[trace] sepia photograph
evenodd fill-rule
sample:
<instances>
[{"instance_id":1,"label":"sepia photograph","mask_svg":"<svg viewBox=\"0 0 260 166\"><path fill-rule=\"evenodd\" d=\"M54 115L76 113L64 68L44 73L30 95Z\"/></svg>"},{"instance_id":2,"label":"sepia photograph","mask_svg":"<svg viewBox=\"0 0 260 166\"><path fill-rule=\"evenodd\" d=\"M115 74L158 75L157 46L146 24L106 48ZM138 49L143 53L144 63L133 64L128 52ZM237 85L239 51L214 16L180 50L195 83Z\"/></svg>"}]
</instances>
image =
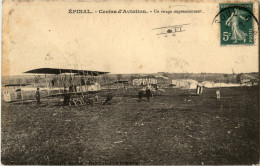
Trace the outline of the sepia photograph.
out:
<instances>
[{"instance_id":1,"label":"sepia photograph","mask_svg":"<svg viewBox=\"0 0 260 166\"><path fill-rule=\"evenodd\" d=\"M6 165L259 165L259 159L259 13L259 0L221 0L217 1L195 0L70 0L2 0L1 98L1 164Z\"/></svg>"}]
</instances>

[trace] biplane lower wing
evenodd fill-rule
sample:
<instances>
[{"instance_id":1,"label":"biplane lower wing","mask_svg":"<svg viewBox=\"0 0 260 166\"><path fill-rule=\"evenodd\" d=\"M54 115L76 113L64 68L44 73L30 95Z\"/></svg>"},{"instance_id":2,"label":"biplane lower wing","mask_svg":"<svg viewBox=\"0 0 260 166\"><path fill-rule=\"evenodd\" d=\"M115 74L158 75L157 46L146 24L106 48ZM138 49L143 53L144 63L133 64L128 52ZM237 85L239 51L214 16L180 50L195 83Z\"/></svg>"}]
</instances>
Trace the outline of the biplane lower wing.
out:
<instances>
[{"instance_id":1,"label":"biplane lower wing","mask_svg":"<svg viewBox=\"0 0 260 166\"><path fill-rule=\"evenodd\" d=\"M107 92L104 90L100 90L96 91L92 91L80 92L75 92L61 93L57 93L55 94L42 97L41 98L41 99L45 99L57 97L60 97L68 95L80 95L84 94L82 95L91 94L96 94L104 92ZM26 99L24 100L20 99L22 100L6 101L5 101L6 103L15 104L23 104L36 102L36 99Z\"/></svg>"},{"instance_id":2,"label":"biplane lower wing","mask_svg":"<svg viewBox=\"0 0 260 166\"><path fill-rule=\"evenodd\" d=\"M186 30L181 30L183 31L177 31L173 32L161 33L155 35L163 35L172 34L170 33L175 34L177 32L184 32Z\"/></svg>"},{"instance_id":3,"label":"biplane lower wing","mask_svg":"<svg viewBox=\"0 0 260 166\"><path fill-rule=\"evenodd\" d=\"M178 25L170 26L155 28L151 30L154 30L159 29L172 28L177 28L182 27L186 25L190 25L188 24L182 24Z\"/></svg>"},{"instance_id":4,"label":"biplane lower wing","mask_svg":"<svg viewBox=\"0 0 260 166\"><path fill-rule=\"evenodd\" d=\"M80 92L72 92L62 93L58 93L50 95L43 97L44 98L55 97L60 96L71 95L75 95L90 94L95 94L99 93L106 92L105 90L100 90L96 91L92 91Z\"/></svg>"},{"instance_id":5,"label":"biplane lower wing","mask_svg":"<svg viewBox=\"0 0 260 166\"><path fill-rule=\"evenodd\" d=\"M36 100L32 99L27 99L25 100L19 100L9 101L5 101L6 103L10 103L11 105L11 103L15 104L24 103L22 104L36 102Z\"/></svg>"}]
</instances>

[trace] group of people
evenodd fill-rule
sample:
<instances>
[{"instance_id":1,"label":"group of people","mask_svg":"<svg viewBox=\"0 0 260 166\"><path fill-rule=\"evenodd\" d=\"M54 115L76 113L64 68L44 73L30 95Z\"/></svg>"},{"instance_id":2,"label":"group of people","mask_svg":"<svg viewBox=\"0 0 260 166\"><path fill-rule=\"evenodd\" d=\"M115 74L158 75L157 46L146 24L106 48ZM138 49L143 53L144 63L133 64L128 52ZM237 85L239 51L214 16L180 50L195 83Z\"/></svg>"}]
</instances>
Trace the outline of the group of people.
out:
<instances>
[{"instance_id":1,"label":"group of people","mask_svg":"<svg viewBox=\"0 0 260 166\"><path fill-rule=\"evenodd\" d=\"M152 96L151 90L147 87L145 91L145 95L146 95L148 103L150 101L150 97ZM144 96L144 93L142 89L138 92L139 100L140 101L141 101L143 96Z\"/></svg>"}]
</instances>

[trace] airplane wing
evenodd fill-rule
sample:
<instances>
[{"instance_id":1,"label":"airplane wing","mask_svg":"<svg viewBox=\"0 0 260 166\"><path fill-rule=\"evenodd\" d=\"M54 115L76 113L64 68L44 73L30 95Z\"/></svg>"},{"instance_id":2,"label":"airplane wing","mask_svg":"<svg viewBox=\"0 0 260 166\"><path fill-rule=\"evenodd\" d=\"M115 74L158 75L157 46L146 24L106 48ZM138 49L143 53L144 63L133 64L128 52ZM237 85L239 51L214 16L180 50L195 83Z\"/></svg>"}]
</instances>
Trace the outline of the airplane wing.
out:
<instances>
[{"instance_id":1,"label":"airplane wing","mask_svg":"<svg viewBox=\"0 0 260 166\"><path fill-rule=\"evenodd\" d=\"M39 68L31 70L24 72L25 73L42 74L58 74L69 73L83 75L89 75L96 76L109 73L109 72L96 71L88 70L84 70L68 69L51 68Z\"/></svg>"},{"instance_id":2,"label":"airplane wing","mask_svg":"<svg viewBox=\"0 0 260 166\"><path fill-rule=\"evenodd\" d=\"M37 101L33 99L27 99L25 100L19 100L9 101L5 101L5 103L12 103L16 104L23 103L29 103Z\"/></svg>"},{"instance_id":3,"label":"airplane wing","mask_svg":"<svg viewBox=\"0 0 260 166\"><path fill-rule=\"evenodd\" d=\"M6 87L17 86L27 86L32 84L6 84L2 86Z\"/></svg>"},{"instance_id":4,"label":"airplane wing","mask_svg":"<svg viewBox=\"0 0 260 166\"><path fill-rule=\"evenodd\" d=\"M92 91L80 92L72 92L62 93L58 93L50 95L43 97L40 98L47 98L51 97L64 96L70 94L71 95L75 94L73 95L89 94L94 94L98 93L107 92L104 90L100 90L96 91Z\"/></svg>"},{"instance_id":5,"label":"airplane wing","mask_svg":"<svg viewBox=\"0 0 260 166\"><path fill-rule=\"evenodd\" d=\"M171 32L163 33L155 34L158 35L165 35L173 33L173 34L177 32L182 32L186 30L182 30L182 31Z\"/></svg>"}]
</instances>

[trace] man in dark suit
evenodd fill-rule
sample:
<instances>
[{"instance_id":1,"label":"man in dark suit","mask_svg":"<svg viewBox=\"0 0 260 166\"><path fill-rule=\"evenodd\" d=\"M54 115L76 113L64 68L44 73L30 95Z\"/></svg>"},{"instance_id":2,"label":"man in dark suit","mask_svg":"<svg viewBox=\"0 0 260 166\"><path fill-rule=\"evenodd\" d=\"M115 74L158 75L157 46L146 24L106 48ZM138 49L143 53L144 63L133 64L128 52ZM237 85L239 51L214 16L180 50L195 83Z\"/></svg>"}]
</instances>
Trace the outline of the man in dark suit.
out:
<instances>
[{"instance_id":1,"label":"man in dark suit","mask_svg":"<svg viewBox=\"0 0 260 166\"><path fill-rule=\"evenodd\" d=\"M146 95L148 102L149 102L151 95L151 91L147 86L146 91Z\"/></svg>"},{"instance_id":2,"label":"man in dark suit","mask_svg":"<svg viewBox=\"0 0 260 166\"><path fill-rule=\"evenodd\" d=\"M144 95L142 90L141 89L138 93L139 99L140 102L143 96Z\"/></svg>"},{"instance_id":3,"label":"man in dark suit","mask_svg":"<svg viewBox=\"0 0 260 166\"><path fill-rule=\"evenodd\" d=\"M36 102L38 106L40 103L40 90L37 86L37 90L35 96Z\"/></svg>"}]
</instances>

